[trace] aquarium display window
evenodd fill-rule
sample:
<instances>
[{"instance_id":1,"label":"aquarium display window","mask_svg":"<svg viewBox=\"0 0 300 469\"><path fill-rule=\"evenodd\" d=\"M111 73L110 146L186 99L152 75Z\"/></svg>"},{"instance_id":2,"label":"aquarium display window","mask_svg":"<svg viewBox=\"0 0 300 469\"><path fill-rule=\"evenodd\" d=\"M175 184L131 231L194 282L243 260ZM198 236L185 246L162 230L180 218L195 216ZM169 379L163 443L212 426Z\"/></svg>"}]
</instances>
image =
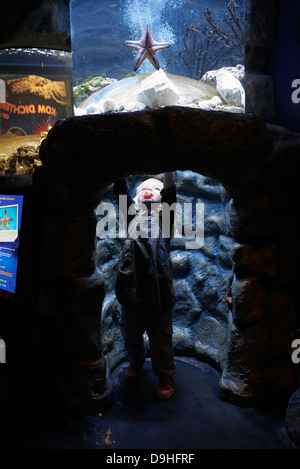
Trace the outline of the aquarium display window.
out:
<instances>
[{"instance_id":1,"label":"aquarium display window","mask_svg":"<svg viewBox=\"0 0 300 469\"><path fill-rule=\"evenodd\" d=\"M235 112L244 112L245 102L245 95L242 82L244 75L244 29L245 23L244 0L210 0L203 2L196 0L117 0L113 2L106 0L70 0L71 37L72 49L74 108L75 115L91 114L106 112L122 112L173 105L180 105L210 109L225 109Z\"/></svg>"},{"instance_id":2,"label":"aquarium display window","mask_svg":"<svg viewBox=\"0 0 300 469\"><path fill-rule=\"evenodd\" d=\"M72 69L71 52L41 49L28 49L0 49L0 135L8 132L18 135L30 135L48 131L58 119L67 117L72 114Z\"/></svg>"},{"instance_id":3,"label":"aquarium display window","mask_svg":"<svg viewBox=\"0 0 300 469\"><path fill-rule=\"evenodd\" d=\"M72 94L73 90L72 77L72 61L70 52L57 50L30 48L12 48L8 49L0 49L0 174L11 174L32 173L41 163L39 156L39 148L42 141L58 119L64 119L73 115L73 109Z\"/></svg>"}]
</instances>

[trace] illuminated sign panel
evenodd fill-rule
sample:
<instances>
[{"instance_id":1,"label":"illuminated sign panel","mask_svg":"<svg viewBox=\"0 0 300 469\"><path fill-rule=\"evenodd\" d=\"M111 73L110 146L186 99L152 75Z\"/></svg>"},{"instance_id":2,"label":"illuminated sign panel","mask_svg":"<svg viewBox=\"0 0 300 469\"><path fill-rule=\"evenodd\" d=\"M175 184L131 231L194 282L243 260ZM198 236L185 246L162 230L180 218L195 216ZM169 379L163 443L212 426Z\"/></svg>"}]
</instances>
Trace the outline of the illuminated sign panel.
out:
<instances>
[{"instance_id":1,"label":"illuminated sign panel","mask_svg":"<svg viewBox=\"0 0 300 469\"><path fill-rule=\"evenodd\" d=\"M23 200L23 196L19 195L0 195L0 295L10 298L14 298L16 291L17 271L18 263L19 245Z\"/></svg>"}]
</instances>

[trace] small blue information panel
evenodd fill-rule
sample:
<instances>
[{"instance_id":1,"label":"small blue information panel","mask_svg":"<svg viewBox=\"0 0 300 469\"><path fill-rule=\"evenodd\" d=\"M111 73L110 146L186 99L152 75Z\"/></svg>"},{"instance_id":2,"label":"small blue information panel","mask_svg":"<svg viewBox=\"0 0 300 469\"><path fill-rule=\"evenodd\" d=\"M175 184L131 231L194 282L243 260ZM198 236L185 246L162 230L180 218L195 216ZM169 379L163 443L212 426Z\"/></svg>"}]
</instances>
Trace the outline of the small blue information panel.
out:
<instances>
[{"instance_id":1,"label":"small blue information panel","mask_svg":"<svg viewBox=\"0 0 300 469\"><path fill-rule=\"evenodd\" d=\"M4 195L0 194L0 295L13 299L16 292L16 287L19 249L19 239L21 224L23 201L23 195Z\"/></svg>"}]
</instances>

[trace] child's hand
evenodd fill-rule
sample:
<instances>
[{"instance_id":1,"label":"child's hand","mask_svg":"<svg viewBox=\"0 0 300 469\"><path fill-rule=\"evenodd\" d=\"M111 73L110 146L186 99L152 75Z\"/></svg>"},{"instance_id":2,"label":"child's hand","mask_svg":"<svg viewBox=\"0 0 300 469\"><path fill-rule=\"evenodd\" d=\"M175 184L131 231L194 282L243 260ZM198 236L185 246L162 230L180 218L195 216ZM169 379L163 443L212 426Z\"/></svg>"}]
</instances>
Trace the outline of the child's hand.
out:
<instances>
[{"instance_id":1,"label":"child's hand","mask_svg":"<svg viewBox=\"0 0 300 469\"><path fill-rule=\"evenodd\" d=\"M169 188L174 186L175 184L175 171L173 172L166 172L164 173L163 186L164 189L169 189Z\"/></svg>"}]
</instances>

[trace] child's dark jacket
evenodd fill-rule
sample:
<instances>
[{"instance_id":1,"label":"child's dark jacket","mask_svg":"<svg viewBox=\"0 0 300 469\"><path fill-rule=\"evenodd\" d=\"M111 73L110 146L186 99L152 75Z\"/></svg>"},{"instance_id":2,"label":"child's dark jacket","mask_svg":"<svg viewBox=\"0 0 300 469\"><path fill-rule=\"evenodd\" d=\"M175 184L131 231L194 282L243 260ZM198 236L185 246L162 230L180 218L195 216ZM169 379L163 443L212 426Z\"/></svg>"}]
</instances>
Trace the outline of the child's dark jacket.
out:
<instances>
[{"instance_id":1,"label":"child's dark jacket","mask_svg":"<svg viewBox=\"0 0 300 469\"><path fill-rule=\"evenodd\" d=\"M115 290L118 301L124 306L134 310L140 310L145 312L158 313L171 310L175 302L175 294L172 279L172 272L170 258L170 238L162 236L162 221L160 215L159 220L158 233L155 238L150 236L144 237L129 237L125 240L121 257L119 262ZM122 179L114 184L114 193L118 201L119 195L127 195L127 213L130 205L134 204L126 178ZM174 186L167 190L162 189L161 193L162 197L161 202L171 205L176 202L176 188ZM138 215L129 215L127 219L130 234L130 227L135 228L135 223L139 223L139 219ZM174 213L172 210L170 220L170 233L172 233L174 218ZM148 216L149 228L151 221L151 214L149 211Z\"/></svg>"}]
</instances>

